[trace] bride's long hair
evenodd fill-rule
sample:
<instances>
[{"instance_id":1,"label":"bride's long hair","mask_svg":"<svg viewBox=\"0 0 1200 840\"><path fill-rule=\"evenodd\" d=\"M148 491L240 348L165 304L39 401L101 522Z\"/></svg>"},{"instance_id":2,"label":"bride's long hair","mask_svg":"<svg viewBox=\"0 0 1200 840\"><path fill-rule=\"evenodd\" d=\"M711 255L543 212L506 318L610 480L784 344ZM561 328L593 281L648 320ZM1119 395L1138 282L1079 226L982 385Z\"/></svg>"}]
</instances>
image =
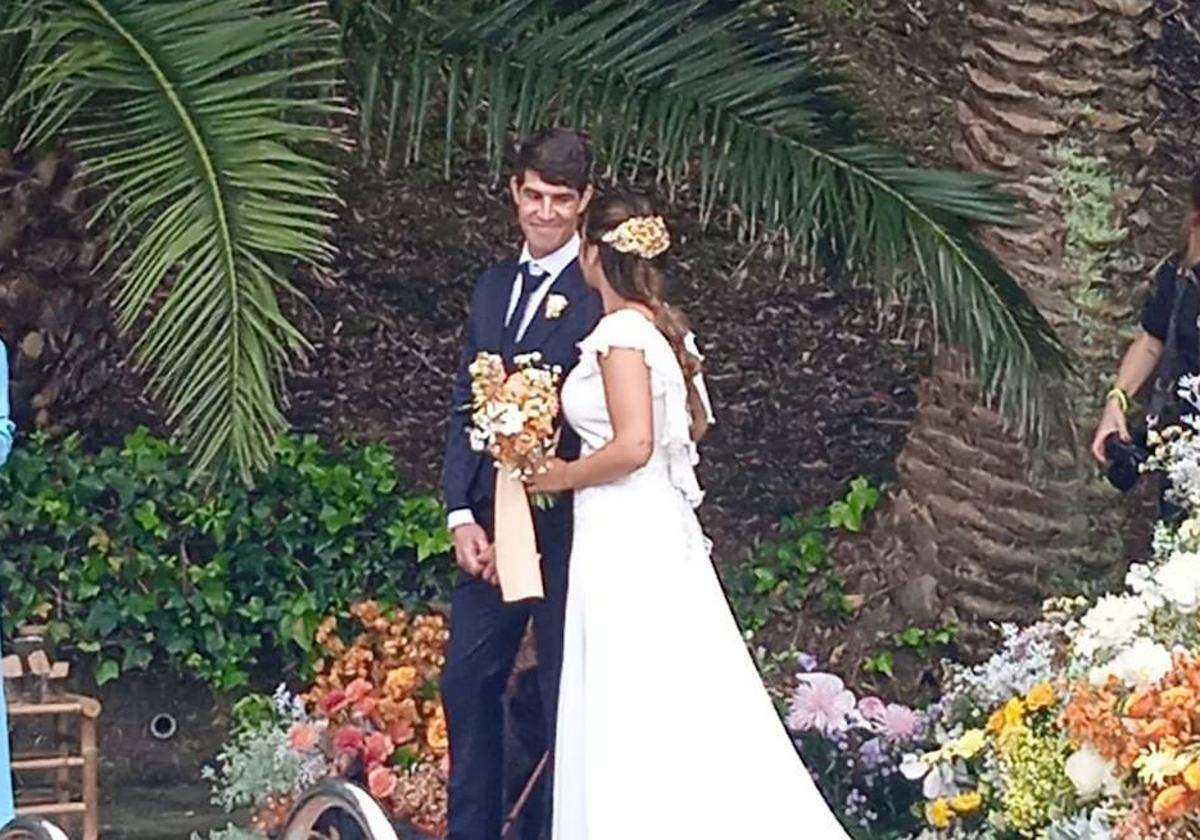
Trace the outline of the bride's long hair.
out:
<instances>
[{"instance_id":1,"label":"bride's long hair","mask_svg":"<svg viewBox=\"0 0 1200 840\"><path fill-rule=\"evenodd\" d=\"M665 297L665 276L656 259L645 259L633 253L624 253L603 241L603 237L631 218L657 216L650 200L636 194L618 194L598 198L588 211L584 225L584 238L593 246L599 248L600 258L607 280L617 294L624 299L644 305L653 312L655 325L671 346L683 372L687 389L692 438L697 442L708 429L708 415L694 381L703 369L701 358L688 349L686 338L691 331L689 321L682 311L668 303Z\"/></svg>"}]
</instances>

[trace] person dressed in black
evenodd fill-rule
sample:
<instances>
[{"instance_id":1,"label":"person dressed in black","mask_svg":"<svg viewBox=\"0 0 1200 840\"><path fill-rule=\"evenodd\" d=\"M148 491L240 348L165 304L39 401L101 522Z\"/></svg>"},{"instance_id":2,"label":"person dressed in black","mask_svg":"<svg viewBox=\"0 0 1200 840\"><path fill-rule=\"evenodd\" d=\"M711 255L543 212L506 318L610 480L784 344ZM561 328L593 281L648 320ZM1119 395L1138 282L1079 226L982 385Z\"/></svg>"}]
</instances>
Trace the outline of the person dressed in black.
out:
<instances>
[{"instance_id":1,"label":"person dressed in black","mask_svg":"<svg viewBox=\"0 0 1200 840\"><path fill-rule=\"evenodd\" d=\"M1200 171L1191 180L1189 209L1186 222L1183 247L1160 265L1156 273L1154 293L1143 308L1140 330L1123 356L1114 385L1107 393L1104 410L1092 441L1091 452L1098 463L1111 469L1112 447L1116 441L1128 443L1133 439L1127 419L1132 399L1157 372L1160 381L1156 388L1159 395L1152 402L1151 415L1163 409L1161 404L1181 376L1200 373ZM1195 415L1200 407L1180 406L1180 413Z\"/></svg>"}]
</instances>

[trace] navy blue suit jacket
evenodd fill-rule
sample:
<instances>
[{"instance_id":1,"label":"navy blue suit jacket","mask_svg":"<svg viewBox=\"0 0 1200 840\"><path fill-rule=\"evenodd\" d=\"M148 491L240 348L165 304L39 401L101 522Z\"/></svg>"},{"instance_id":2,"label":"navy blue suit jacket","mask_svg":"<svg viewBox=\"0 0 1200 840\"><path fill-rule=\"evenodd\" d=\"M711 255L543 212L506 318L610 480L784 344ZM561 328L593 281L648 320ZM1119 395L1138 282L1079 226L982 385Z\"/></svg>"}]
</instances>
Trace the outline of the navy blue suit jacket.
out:
<instances>
[{"instance_id":1,"label":"navy blue suit jacket","mask_svg":"<svg viewBox=\"0 0 1200 840\"><path fill-rule=\"evenodd\" d=\"M484 271L477 281L464 336L464 348L452 390L451 415L446 445L443 479L445 500L449 510L470 508L477 521L490 531L495 477L494 463L487 454L472 450L468 437L471 398L469 366L479 352L500 353L503 330L517 269L517 259L512 258ZM585 283L577 261L572 261L557 277L515 350L516 355L539 351L544 363L562 367L563 380L579 360L578 343L593 330L602 313L600 298ZM570 498L564 498L551 509L548 516L536 515L539 539L544 554L549 554L546 542L560 542L543 533L544 527L565 517L569 522ZM563 421L558 456L570 460L578 457L581 445L577 436ZM558 318L547 318L545 302L551 294L566 297L567 305ZM511 368L512 359L504 359Z\"/></svg>"}]
</instances>

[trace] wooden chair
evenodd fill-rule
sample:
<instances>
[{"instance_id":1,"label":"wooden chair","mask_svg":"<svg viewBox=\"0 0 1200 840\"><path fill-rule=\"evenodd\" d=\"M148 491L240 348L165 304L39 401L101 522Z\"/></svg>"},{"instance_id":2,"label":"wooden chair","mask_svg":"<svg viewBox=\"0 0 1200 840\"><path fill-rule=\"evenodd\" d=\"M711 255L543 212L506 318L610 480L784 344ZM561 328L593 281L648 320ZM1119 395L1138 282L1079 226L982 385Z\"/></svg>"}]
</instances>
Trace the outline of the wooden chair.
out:
<instances>
[{"instance_id":1,"label":"wooden chair","mask_svg":"<svg viewBox=\"0 0 1200 840\"><path fill-rule=\"evenodd\" d=\"M69 663L52 661L41 644L37 628L24 628L14 645L17 652L3 659L4 684L9 698L8 711L11 732L20 732L23 727L34 727L38 721L46 721L53 734L53 752L20 753L13 751L10 768L24 780L30 776L47 782L35 788L27 784L17 793L16 810L17 816L42 816L58 822L78 823L83 840L99 840L99 807L97 721L102 711L99 700L65 691L65 683L70 671Z\"/></svg>"}]
</instances>

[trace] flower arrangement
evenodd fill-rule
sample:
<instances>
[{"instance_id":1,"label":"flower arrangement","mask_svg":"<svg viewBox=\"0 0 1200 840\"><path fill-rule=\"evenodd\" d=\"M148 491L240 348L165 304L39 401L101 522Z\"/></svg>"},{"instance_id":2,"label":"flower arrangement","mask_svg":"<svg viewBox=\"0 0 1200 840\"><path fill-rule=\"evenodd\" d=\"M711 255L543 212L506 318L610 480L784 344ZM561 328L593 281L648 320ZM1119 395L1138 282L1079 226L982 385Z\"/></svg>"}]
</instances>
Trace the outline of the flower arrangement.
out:
<instances>
[{"instance_id":1,"label":"flower arrangement","mask_svg":"<svg viewBox=\"0 0 1200 840\"><path fill-rule=\"evenodd\" d=\"M427 836L445 836L449 763L446 720L437 688L448 634L444 617L434 614L411 616L402 611L386 612L372 600L350 608L358 630L348 643L338 633L338 620L330 616L317 628L315 643L322 656L313 683L297 697L280 688L272 699L254 695L239 703L231 739L218 759L219 769L205 773L216 786L214 800L228 811L247 806L253 808L252 827L261 836L271 836L279 830L295 797L324 777L338 775L361 782L396 819L407 821Z\"/></svg>"},{"instance_id":2,"label":"flower arrangement","mask_svg":"<svg viewBox=\"0 0 1200 840\"><path fill-rule=\"evenodd\" d=\"M514 360L515 371L508 375L501 356L482 351L469 366L472 394L471 421L468 431L472 449L489 452L498 467L518 480L528 481L538 474L547 460L553 455L557 444L556 423L559 411L559 385L561 368L544 366L539 352L517 356ZM543 507L551 500L541 495L534 500Z\"/></svg>"},{"instance_id":3,"label":"flower arrangement","mask_svg":"<svg viewBox=\"0 0 1200 840\"><path fill-rule=\"evenodd\" d=\"M896 767L918 793L912 811L922 825L910 828L903 818L872 824L881 834L931 840L1160 840L1200 837L1200 422L1190 422L1150 438L1155 450L1144 469L1163 472L1170 480L1170 498L1184 510L1181 520L1157 525L1149 562L1131 565L1122 592L1106 595L1091 603L1085 598L1056 598L1044 604L1043 619L1030 627L1003 627L1003 641L990 660L975 666L947 664L940 699L921 713L915 748L905 750ZM859 702L831 675L802 674L792 702L792 725L837 747L868 718ZM809 763L827 791L849 762L851 746L838 748L840 765ZM1200 407L1200 377L1181 381L1180 396Z\"/></svg>"},{"instance_id":4,"label":"flower arrangement","mask_svg":"<svg viewBox=\"0 0 1200 840\"><path fill-rule=\"evenodd\" d=\"M807 671L798 676L796 689L788 704L786 722L826 798L850 821L871 832L881 828L914 827L916 823L911 812L917 794L898 771L903 753L927 738L925 715L900 704L886 703L875 696L856 697L836 675L815 670L816 660L806 655L802 662Z\"/></svg>"}]
</instances>

